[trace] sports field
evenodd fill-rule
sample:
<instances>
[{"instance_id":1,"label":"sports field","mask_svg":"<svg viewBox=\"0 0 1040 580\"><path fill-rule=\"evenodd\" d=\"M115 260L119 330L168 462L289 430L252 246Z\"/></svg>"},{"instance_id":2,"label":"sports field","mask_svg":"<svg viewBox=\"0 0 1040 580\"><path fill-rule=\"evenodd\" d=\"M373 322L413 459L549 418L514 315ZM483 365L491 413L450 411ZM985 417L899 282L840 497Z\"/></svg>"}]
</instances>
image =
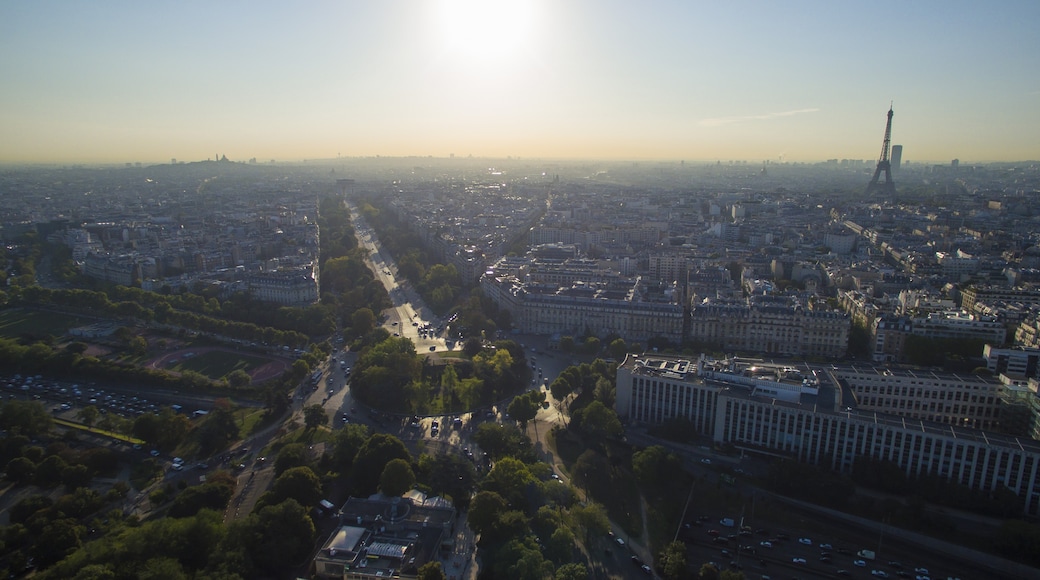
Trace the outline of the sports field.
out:
<instances>
[{"instance_id":1,"label":"sports field","mask_svg":"<svg viewBox=\"0 0 1040 580\"><path fill-rule=\"evenodd\" d=\"M220 350L207 350L200 352L188 351L173 359L166 359L164 369L178 371L193 371L214 379L219 379L236 370L240 369L250 374L256 369L269 363L270 359L251 356L243 353Z\"/></svg>"},{"instance_id":2,"label":"sports field","mask_svg":"<svg viewBox=\"0 0 1040 580\"><path fill-rule=\"evenodd\" d=\"M292 360L274 356L270 357L214 346L195 346L166 352L145 363L146 368L165 370L174 372L193 371L218 381L233 371L241 369L249 375L255 385L281 375L291 366Z\"/></svg>"}]
</instances>

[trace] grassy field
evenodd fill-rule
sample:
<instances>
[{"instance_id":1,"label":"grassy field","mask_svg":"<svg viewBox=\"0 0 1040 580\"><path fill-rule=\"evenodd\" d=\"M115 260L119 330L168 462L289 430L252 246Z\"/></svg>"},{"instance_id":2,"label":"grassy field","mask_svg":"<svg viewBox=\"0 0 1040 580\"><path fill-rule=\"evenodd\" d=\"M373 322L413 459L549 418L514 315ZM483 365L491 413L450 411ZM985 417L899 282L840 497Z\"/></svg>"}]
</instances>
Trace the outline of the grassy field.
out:
<instances>
[{"instance_id":1,"label":"grassy field","mask_svg":"<svg viewBox=\"0 0 1040 580\"><path fill-rule=\"evenodd\" d=\"M88 324L94 321L74 316L51 312L30 310L20 309L7 309L0 311L0 336L8 338L16 338L26 334L40 336L45 335L62 336L71 328Z\"/></svg>"},{"instance_id":2,"label":"grassy field","mask_svg":"<svg viewBox=\"0 0 1040 580\"><path fill-rule=\"evenodd\" d=\"M240 353L235 353L224 351L209 351L190 358L183 358L173 365L167 366L167 369L177 371L193 371L214 379L219 379L238 369L248 372L269 362L266 358L255 357Z\"/></svg>"}]
</instances>

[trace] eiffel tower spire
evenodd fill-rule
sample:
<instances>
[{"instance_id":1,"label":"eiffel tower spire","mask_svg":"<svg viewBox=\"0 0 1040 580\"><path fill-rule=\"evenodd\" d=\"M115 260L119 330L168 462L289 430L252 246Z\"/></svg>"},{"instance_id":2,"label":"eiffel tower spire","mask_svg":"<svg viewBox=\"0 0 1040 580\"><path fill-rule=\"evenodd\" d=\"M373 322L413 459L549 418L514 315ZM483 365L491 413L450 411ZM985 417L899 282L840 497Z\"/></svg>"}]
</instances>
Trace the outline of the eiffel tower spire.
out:
<instances>
[{"instance_id":1,"label":"eiffel tower spire","mask_svg":"<svg viewBox=\"0 0 1040 580\"><path fill-rule=\"evenodd\" d=\"M884 138L882 152L873 176L866 189L867 194L878 192L885 194L895 194L895 185L891 173L891 168L889 156L893 111L891 105L887 117L887 123ZM884 172L885 178L884 183L879 183L879 179L882 172Z\"/></svg>"}]
</instances>

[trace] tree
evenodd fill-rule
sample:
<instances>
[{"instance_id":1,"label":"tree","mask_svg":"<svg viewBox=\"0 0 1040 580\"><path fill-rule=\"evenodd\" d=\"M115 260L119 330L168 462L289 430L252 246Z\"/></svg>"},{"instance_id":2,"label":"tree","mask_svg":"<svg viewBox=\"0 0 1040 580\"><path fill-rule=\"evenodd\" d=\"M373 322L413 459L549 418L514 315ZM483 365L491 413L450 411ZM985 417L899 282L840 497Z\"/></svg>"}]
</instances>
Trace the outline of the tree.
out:
<instances>
[{"instance_id":1,"label":"tree","mask_svg":"<svg viewBox=\"0 0 1040 580\"><path fill-rule=\"evenodd\" d=\"M233 488L225 483L208 483L189 487L176 496L168 513L169 517L177 518L190 517L195 515L202 509L206 508L221 511L225 509L233 493Z\"/></svg>"},{"instance_id":2,"label":"tree","mask_svg":"<svg viewBox=\"0 0 1040 580\"><path fill-rule=\"evenodd\" d=\"M135 356L143 356L147 351L147 342L142 336L133 336L128 342L128 347Z\"/></svg>"},{"instance_id":3,"label":"tree","mask_svg":"<svg viewBox=\"0 0 1040 580\"><path fill-rule=\"evenodd\" d=\"M315 534L315 528L307 509L294 500L290 499L283 502L262 508L255 518L251 516L248 525L249 535L252 539L247 547L258 570L266 574L283 575L301 562L310 554ZM262 574L253 574L254 577Z\"/></svg>"},{"instance_id":4,"label":"tree","mask_svg":"<svg viewBox=\"0 0 1040 580\"><path fill-rule=\"evenodd\" d=\"M546 547L545 551L550 560L557 564L563 564L569 562L573 559L573 555L575 548L575 538L573 532L566 527L560 527L553 531L545 543Z\"/></svg>"},{"instance_id":5,"label":"tree","mask_svg":"<svg viewBox=\"0 0 1040 580\"><path fill-rule=\"evenodd\" d=\"M485 478L484 489L496 492L505 499L513 509L525 509L528 495L528 488L537 481L523 462L513 457L503 457L495 463L495 465Z\"/></svg>"},{"instance_id":6,"label":"tree","mask_svg":"<svg viewBox=\"0 0 1040 580\"><path fill-rule=\"evenodd\" d=\"M81 545L80 538L83 532L82 527L77 525L73 518L53 520L45 526L33 543L30 553L36 560L37 565L41 568L46 568L62 559Z\"/></svg>"},{"instance_id":7,"label":"tree","mask_svg":"<svg viewBox=\"0 0 1040 580\"><path fill-rule=\"evenodd\" d=\"M370 435L367 427L359 423L351 423L333 432L331 459L331 469L338 472L344 476L348 474L358 452Z\"/></svg>"},{"instance_id":8,"label":"tree","mask_svg":"<svg viewBox=\"0 0 1040 580\"><path fill-rule=\"evenodd\" d=\"M31 401L9 400L0 407L0 427L11 433L25 435L31 437L44 433L49 430L52 422L50 416L42 404L37 401Z\"/></svg>"},{"instance_id":9,"label":"tree","mask_svg":"<svg viewBox=\"0 0 1040 580\"><path fill-rule=\"evenodd\" d=\"M303 410L305 425L306 429L313 430L320 426L328 423L328 416L323 406L319 404L313 404L305 407Z\"/></svg>"},{"instance_id":10,"label":"tree","mask_svg":"<svg viewBox=\"0 0 1040 580\"><path fill-rule=\"evenodd\" d=\"M140 580L188 580L192 577L185 572L184 568L175 558L169 557L159 557L148 559L138 571L137 576Z\"/></svg>"},{"instance_id":11,"label":"tree","mask_svg":"<svg viewBox=\"0 0 1040 580\"><path fill-rule=\"evenodd\" d=\"M505 499L497 493L492 491L481 491L476 494L471 502L467 517L467 521L471 528L479 534L487 533L494 527L500 516L508 510L508 505Z\"/></svg>"},{"instance_id":12,"label":"tree","mask_svg":"<svg viewBox=\"0 0 1040 580\"><path fill-rule=\"evenodd\" d=\"M386 464L381 474L379 488L384 495L391 497L399 497L412 488L415 483L416 478L410 464L406 461L402 459L394 459Z\"/></svg>"},{"instance_id":13,"label":"tree","mask_svg":"<svg viewBox=\"0 0 1040 580\"><path fill-rule=\"evenodd\" d=\"M699 570L697 577L700 580L718 580L721 578L719 569L714 565L710 563L704 563Z\"/></svg>"},{"instance_id":14,"label":"tree","mask_svg":"<svg viewBox=\"0 0 1040 580\"><path fill-rule=\"evenodd\" d=\"M608 347L608 350L612 358L620 362L625 356L628 351L628 346L624 340L619 338L611 342Z\"/></svg>"},{"instance_id":15,"label":"tree","mask_svg":"<svg viewBox=\"0 0 1040 580\"><path fill-rule=\"evenodd\" d=\"M355 310L351 317L351 322L352 330L355 336L363 336L374 329L376 320L374 313L370 308L360 308Z\"/></svg>"},{"instance_id":16,"label":"tree","mask_svg":"<svg viewBox=\"0 0 1040 580\"><path fill-rule=\"evenodd\" d=\"M279 475L273 484L270 494L265 503L270 506L291 499L303 506L315 506L323 497L321 481L310 467L302 466L292 468Z\"/></svg>"},{"instance_id":17,"label":"tree","mask_svg":"<svg viewBox=\"0 0 1040 580\"><path fill-rule=\"evenodd\" d=\"M95 405L88 405L80 410L77 414L77 416L83 424L91 428L97 420L100 414L99 411Z\"/></svg>"},{"instance_id":18,"label":"tree","mask_svg":"<svg viewBox=\"0 0 1040 580\"><path fill-rule=\"evenodd\" d=\"M40 511L51 507L55 503L49 497L42 495L33 495L20 500L9 509L9 524L23 524L27 522L31 516Z\"/></svg>"},{"instance_id":19,"label":"tree","mask_svg":"<svg viewBox=\"0 0 1040 580\"><path fill-rule=\"evenodd\" d=\"M5 478L16 483L27 483L34 478L36 470L36 464L31 460L25 457L16 457L9 462L5 469Z\"/></svg>"},{"instance_id":20,"label":"tree","mask_svg":"<svg viewBox=\"0 0 1040 580\"><path fill-rule=\"evenodd\" d=\"M575 348L575 339L571 336L565 336L560 339L559 346L560 350L566 353L574 352Z\"/></svg>"},{"instance_id":21,"label":"tree","mask_svg":"<svg viewBox=\"0 0 1040 580\"><path fill-rule=\"evenodd\" d=\"M301 443L288 443L279 452L275 462L275 473L279 476L290 469L303 466L309 466L310 460L307 448Z\"/></svg>"},{"instance_id":22,"label":"tree","mask_svg":"<svg viewBox=\"0 0 1040 580\"><path fill-rule=\"evenodd\" d=\"M632 470L638 481L645 487L652 487L660 485L668 481L670 475L681 472L681 463L676 455L669 453L661 446L655 445L634 453L632 457Z\"/></svg>"},{"instance_id":23,"label":"tree","mask_svg":"<svg viewBox=\"0 0 1040 580\"><path fill-rule=\"evenodd\" d=\"M555 580L587 580L589 575L587 566L580 563L569 563L561 566L555 571Z\"/></svg>"},{"instance_id":24,"label":"tree","mask_svg":"<svg viewBox=\"0 0 1040 580\"><path fill-rule=\"evenodd\" d=\"M604 535L611 529L609 519L603 506L597 503L587 501L585 505L577 505L568 510L568 516L575 527L584 531L585 544L588 545L592 537L597 536Z\"/></svg>"},{"instance_id":25,"label":"tree","mask_svg":"<svg viewBox=\"0 0 1040 580\"><path fill-rule=\"evenodd\" d=\"M375 491L379 483L379 479L387 463L395 459L410 461L411 456L404 444L400 439L388 434L376 433L369 438L358 451L354 461L351 477L353 490L360 495L367 495Z\"/></svg>"},{"instance_id":26,"label":"tree","mask_svg":"<svg viewBox=\"0 0 1040 580\"><path fill-rule=\"evenodd\" d=\"M230 386L236 388L242 388L248 386L252 380L250 375L242 369L236 369L228 374L226 378Z\"/></svg>"},{"instance_id":27,"label":"tree","mask_svg":"<svg viewBox=\"0 0 1040 580\"><path fill-rule=\"evenodd\" d=\"M60 483L63 471L68 465L66 461L57 455L50 455L37 465L34 482L38 486L47 488L56 486Z\"/></svg>"},{"instance_id":28,"label":"tree","mask_svg":"<svg viewBox=\"0 0 1040 580\"><path fill-rule=\"evenodd\" d=\"M543 580L552 576L553 568L552 562L546 561L539 548L530 539L526 542L519 540L512 540L505 545L496 556L494 568L496 578L509 578L521 580Z\"/></svg>"},{"instance_id":29,"label":"tree","mask_svg":"<svg viewBox=\"0 0 1040 580\"><path fill-rule=\"evenodd\" d=\"M443 571L440 562L436 561L431 561L418 568L417 580L446 580L446 576Z\"/></svg>"},{"instance_id":30,"label":"tree","mask_svg":"<svg viewBox=\"0 0 1040 580\"><path fill-rule=\"evenodd\" d=\"M681 542L675 541L668 544L661 553L658 559L658 565L662 572L662 574L666 580L684 580L690 576L689 572L685 545Z\"/></svg>"},{"instance_id":31,"label":"tree","mask_svg":"<svg viewBox=\"0 0 1040 580\"><path fill-rule=\"evenodd\" d=\"M596 444L600 444L608 437L620 436L623 432L623 428L617 415L612 409L608 408L599 401L594 401L579 412L576 418L581 430L589 440Z\"/></svg>"},{"instance_id":32,"label":"tree","mask_svg":"<svg viewBox=\"0 0 1040 580\"><path fill-rule=\"evenodd\" d=\"M197 429L197 439L200 443L200 451L204 454L212 453L232 442L239 436L239 427L235 419L231 403L227 398L216 399L211 411L206 415Z\"/></svg>"},{"instance_id":33,"label":"tree","mask_svg":"<svg viewBox=\"0 0 1040 580\"><path fill-rule=\"evenodd\" d=\"M526 429L527 422L534 419L540 406L539 394L544 399L544 392L540 391L530 391L514 398L512 402L508 405L507 411L510 416L521 424L522 428Z\"/></svg>"}]
</instances>

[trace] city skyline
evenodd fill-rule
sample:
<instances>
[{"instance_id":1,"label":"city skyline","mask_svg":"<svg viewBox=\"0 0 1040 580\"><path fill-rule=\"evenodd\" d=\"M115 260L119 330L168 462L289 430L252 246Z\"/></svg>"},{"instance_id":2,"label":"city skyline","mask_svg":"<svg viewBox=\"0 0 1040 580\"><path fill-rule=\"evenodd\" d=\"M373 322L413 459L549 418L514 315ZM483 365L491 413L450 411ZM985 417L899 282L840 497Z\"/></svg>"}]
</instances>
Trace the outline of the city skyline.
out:
<instances>
[{"instance_id":1,"label":"city skyline","mask_svg":"<svg viewBox=\"0 0 1040 580\"><path fill-rule=\"evenodd\" d=\"M895 108L891 143L904 146L903 163L1023 161L1040 159L1040 82L1027 71L1040 69L1040 41L1030 28L1040 18L1040 3L1005 1L998 11L973 2L868 3L659 3L649 7L621 2L488 2L443 0L427 2L205 3L154 6L125 2L6 3L0 6L0 72L5 80L0 103L0 163L111 163L209 159L216 152L234 160L287 161L344 157L456 156L585 159L731 160L811 162L834 158L878 159L889 105Z\"/></svg>"}]
</instances>

